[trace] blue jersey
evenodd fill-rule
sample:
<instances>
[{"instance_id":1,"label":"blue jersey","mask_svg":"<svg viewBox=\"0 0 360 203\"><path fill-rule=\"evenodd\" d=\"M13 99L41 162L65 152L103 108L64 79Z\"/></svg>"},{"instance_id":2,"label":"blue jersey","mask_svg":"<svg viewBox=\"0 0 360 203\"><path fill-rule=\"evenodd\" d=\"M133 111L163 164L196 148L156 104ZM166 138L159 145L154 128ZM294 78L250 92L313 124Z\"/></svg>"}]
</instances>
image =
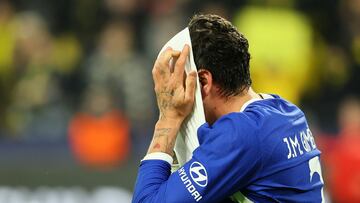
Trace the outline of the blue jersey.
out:
<instances>
[{"instance_id":1,"label":"blue jersey","mask_svg":"<svg viewBox=\"0 0 360 203\"><path fill-rule=\"evenodd\" d=\"M198 129L198 136L200 145L193 153L192 159L171 175L169 163L163 160L145 160L141 162L132 202L175 203L210 202L228 202L228 197L239 191L250 200L254 202L323 202L322 190L323 186L319 156L320 152L317 148L303 112L296 106L275 95L271 98L252 102L241 112L230 113L220 118L212 126L206 123Z\"/></svg>"}]
</instances>

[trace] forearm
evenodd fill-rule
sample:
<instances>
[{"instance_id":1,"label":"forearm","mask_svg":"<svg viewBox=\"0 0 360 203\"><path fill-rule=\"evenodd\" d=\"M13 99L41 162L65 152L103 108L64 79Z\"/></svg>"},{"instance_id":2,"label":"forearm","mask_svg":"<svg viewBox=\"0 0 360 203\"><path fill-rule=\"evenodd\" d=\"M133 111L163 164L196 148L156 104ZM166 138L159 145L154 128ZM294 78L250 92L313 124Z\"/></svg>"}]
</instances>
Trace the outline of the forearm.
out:
<instances>
[{"instance_id":1,"label":"forearm","mask_svg":"<svg viewBox=\"0 0 360 203\"><path fill-rule=\"evenodd\" d=\"M154 203L163 202L170 193L166 193L167 184L165 184L168 180L171 173L171 167L173 152L176 136L181 126L182 120L176 119L163 119L159 119L155 126L154 135L147 154L141 163L138 175L133 198L133 203L141 202ZM165 153L167 154L160 154L155 152Z\"/></svg>"},{"instance_id":2,"label":"forearm","mask_svg":"<svg viewBox=\"0 0 360 203\"><path fill-rule=\"evenodd\" d=\"M160 114L160 118L156 124L152 141L149 147L147 154L141 163L135 189L133 203L142 202L156 203L167 202L193 202L191 195L181 182L180 176L176 173L171 175L171 165L173 161L172 157L177 134L183 121L192 110L195 98L196 72L192 72L186 75L185 70L185 64L191 49L186 45L181 53L168 48L161 54L155 63L152 72L155 85L155 91ZM169 63L172 58L176 60L175 67L171 70Z\"/></svg>"},{"instance_id":3,"label":"forearm","mask_svg":"<svg viewBox=\"0 0 360 203\"><path fill-rule=\"evenodd\" d=\"M176 119L162 118L157 121L157 122L155 126L153 138L148 150L148 154L155 152L161 152L169 154L171 156L173 156L173 151L177 134L180 128L181 124L183 120L181 119Z\"/></svg>"}]
</instances>

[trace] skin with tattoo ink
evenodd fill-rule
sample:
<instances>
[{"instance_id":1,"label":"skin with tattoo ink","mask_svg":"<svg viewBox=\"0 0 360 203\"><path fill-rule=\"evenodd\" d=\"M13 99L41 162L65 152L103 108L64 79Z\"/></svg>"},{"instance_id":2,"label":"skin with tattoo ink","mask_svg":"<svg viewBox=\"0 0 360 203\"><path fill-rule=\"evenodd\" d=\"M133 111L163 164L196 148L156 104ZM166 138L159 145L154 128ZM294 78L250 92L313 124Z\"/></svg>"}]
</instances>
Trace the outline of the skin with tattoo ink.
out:
<instances>
[{"instance_id":1,"label":"skin with tattoo ink","mask_svg":"<svg viewBox=\"0 0 360 203\"><path fill-rule=\"evenodd\" d=\"M188 45L185 45L182 51L176 51L168 48L163 52L161 54L155 63L152 72L153 78L155 85L154 89L156 94L157 102L160 114L159 119L156 124L152 141L149 148L148 153L159 152L163 152L173 156L173 150L175 143L177 133L179 130L182 123L190 113L193 107L195 98L195 89L197 73L194 71L186 75L185 70L185 65L190 49ZM169 66L171 60L175 61L173 68Z\"/></svg>"}]
</instances>

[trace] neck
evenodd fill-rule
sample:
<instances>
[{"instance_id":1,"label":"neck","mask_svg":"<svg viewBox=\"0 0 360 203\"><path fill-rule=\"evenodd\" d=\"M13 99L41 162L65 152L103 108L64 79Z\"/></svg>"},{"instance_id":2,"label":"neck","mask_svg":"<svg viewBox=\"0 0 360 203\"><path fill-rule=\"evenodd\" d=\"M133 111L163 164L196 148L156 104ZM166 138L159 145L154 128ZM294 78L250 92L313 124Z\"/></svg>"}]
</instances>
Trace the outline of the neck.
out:
<instances>
[{"instance_id":1,"label":"neck","mask_svg":"<svg viewBox=\"0 0 360 203\"><path fill-rule=\"evenodd\" d=\"M234 96L227 98L223 98L223 97L215 99L214 104L215 104L213 110L213 119L210 120L209 123L212 124L221 117L227 114L234 112L239 112L246 102L252 99L259 99L261 98L250 86L249 90L244 93L240 95Z\"/></svg>"}]
</instances>

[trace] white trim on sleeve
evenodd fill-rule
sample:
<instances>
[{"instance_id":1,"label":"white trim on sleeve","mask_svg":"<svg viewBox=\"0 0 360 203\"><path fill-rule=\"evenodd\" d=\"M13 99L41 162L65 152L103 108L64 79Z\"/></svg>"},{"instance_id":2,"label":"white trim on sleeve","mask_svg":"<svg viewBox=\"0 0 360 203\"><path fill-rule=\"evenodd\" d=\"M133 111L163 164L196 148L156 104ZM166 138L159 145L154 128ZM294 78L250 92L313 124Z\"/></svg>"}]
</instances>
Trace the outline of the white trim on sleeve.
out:
<instances>
[{"instance_id":1,"label":"white trim on sleeve","mask_svg":"<svg viewBox=\"0 0 360 203\"><path fill-rule=\"evenodd\" d=\"M147 160L162 160L168 162L171 166L173 162L173 159L169 154L161 152L152 152L154 153L147 154L142 160L142 161Z\"/></svg>"}]
</instances>

